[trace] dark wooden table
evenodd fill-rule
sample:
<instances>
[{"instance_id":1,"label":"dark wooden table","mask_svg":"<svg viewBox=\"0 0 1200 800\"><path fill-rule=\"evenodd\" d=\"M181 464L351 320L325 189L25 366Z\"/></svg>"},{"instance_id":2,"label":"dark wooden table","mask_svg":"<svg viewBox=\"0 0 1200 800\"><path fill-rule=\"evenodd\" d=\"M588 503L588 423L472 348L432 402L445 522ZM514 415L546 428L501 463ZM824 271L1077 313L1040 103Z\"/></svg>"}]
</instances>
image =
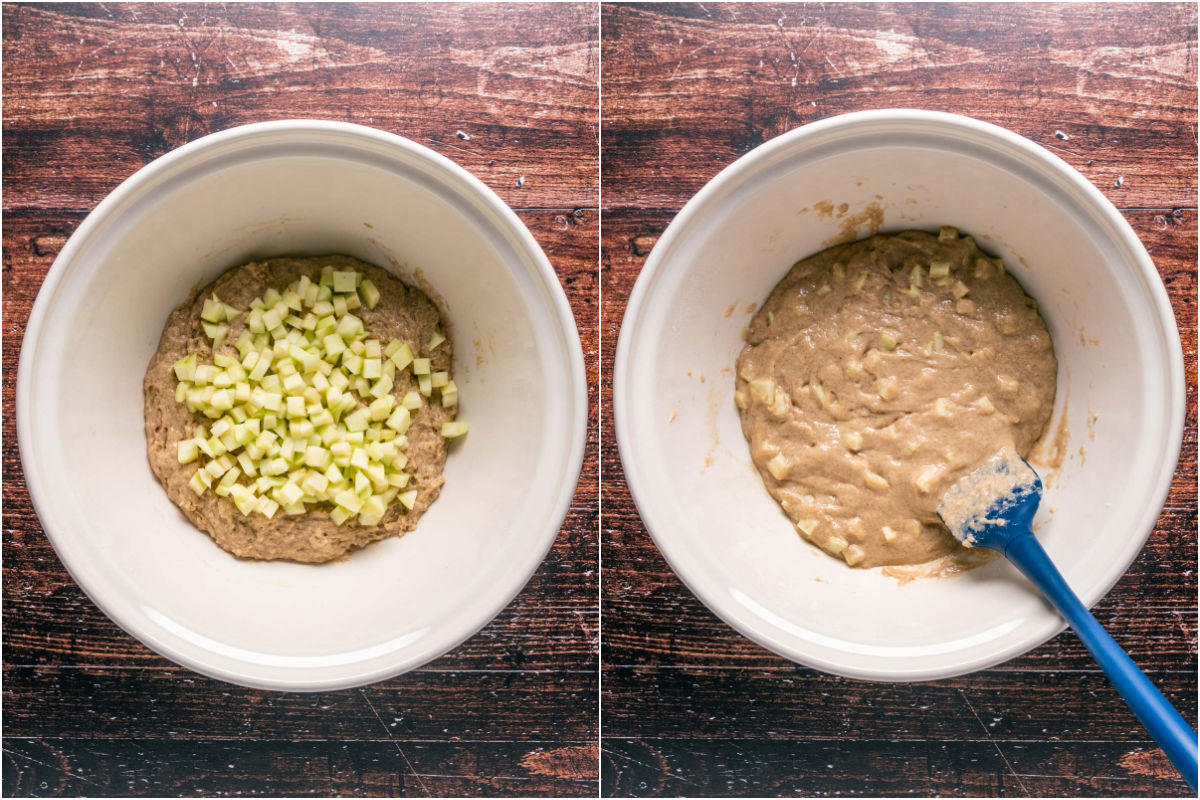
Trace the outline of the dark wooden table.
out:
<instances>
[{"instance_id":1,"label":"dark wooden table","mask_svg":"<svg viewBox=\"0 0 1200 800\"><path fill-rule=\"evenodd\" d=\"M612 359L626 299L654 242L681 206L721 168L768 139L813 120L857 109L904 106L959 112L1002 125L1056 151L1097 185L1124 213L1153 256L1175 305L1192 390L1182 459L1158 526L1134 566L1096 610L1098 617L1189 718L1196 719L1196 180L1196 10L1194 5L703 5L606 5L602 12L603 404L610 408ZM707 611L672 574L645 532L624 484L608 412L602 432L603 516L602 792L607 795L1125 795L1184 796L1189 792L1070 632L1014 661L964 678L912 685L872 684L832 677L789 663L742 638Z\"/></svg>"},{"instance_id":2,"label":"dark wooden table","mask_svg":"<svg viewBox=\"0 0 1200 800\"><path fill-rule=\"evenodd\" d=\"M593 433L575 501L555 548L525 590L492 624L455 651L404 676L359 690L308 695L256 692L209 680L165 661L119 630L77 588L60 565L32 510L21 473L13 421L13 392L22 333L41 280L66 238L101 198L137 168L191 139L239 124L275 118L312 117L357 122L401 134L442 153L476 174L518 212L555 265L575 311L595 397L597 371L598 35L596 6L224 5L5 5L3 12L4 95L3 382L4 548L3 787L4 795L596 795L597 750L597 441Z\"/></svg>"}]
</instances>

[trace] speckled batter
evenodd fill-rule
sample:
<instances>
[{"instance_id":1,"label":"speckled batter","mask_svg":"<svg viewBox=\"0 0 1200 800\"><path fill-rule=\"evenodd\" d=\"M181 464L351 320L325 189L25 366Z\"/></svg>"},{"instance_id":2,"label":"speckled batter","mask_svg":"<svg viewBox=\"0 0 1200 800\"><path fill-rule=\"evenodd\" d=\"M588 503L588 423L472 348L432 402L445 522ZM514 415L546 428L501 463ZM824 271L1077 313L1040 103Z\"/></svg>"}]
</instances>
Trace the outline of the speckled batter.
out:
<instances>
[{"instance_id":1,"label":"speckled batter","mask_svg":"<svg viewBox=\"0 0 1200 800\"><path fill-rule=\"evenodd\" d=\"M738 362L736 398L752 457L767 487L803 536L855 567L922 564L963 550L937 518L936 508L945 489L1005 446L1027 456L1046 428L1054 405L1057 365L1050 336L1034 302L998 260L981 253L972 238L946 228L941 236L917 231L878 236L825 250L796 264L753 318Z\"/></svg>"}]
</instances>

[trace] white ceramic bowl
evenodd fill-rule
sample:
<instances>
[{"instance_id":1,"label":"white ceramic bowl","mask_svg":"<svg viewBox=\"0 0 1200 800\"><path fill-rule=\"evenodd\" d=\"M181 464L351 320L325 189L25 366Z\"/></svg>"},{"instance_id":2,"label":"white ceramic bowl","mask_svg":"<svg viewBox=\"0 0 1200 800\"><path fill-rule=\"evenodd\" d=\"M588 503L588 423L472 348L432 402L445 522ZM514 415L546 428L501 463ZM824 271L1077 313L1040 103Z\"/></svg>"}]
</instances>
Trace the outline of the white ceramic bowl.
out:
<instances>
[{"instance_id":1,"label":"white ceramic bowl","mask_svg":"<svg viewBox=\"0 0 1200 800\"><path fill-rule=\"evenodd\" d=\"M1054 155L1009 131L956 115L904 110L859 112L805 125L757 148L721 172L684 207L655 246L633 290L621 332L614 371L614 412L622 462L635 502L655 542L687 586L721 618L754 641L797 662L846 676L880 680L922 680L967 673L1019 655L1058 633L1065 625L1009 565L1000 560L954 578L918 580L903 586L876 571L852 570L798 537L754 470L732 400L734 363L752 303L760 303L795 261L823 249L840 236L864 237L873 216L885 231L955 225L1001 256L1043 309L1060 361L1054 426L1066 414L1071 452L1044 498L1039 537L1070 583L1090 607L1108 591L1132 562L1155 524L1178 458L1184 415L1185 389L1180 342L1168 298L1150 258L1122 216L1089 182Z\"/></svg>"},{"instance_id":2,"label":"white ceramic bowl","mask_svg":"<svg viewBox=\"0 0 1200 800\"><path fill-rule=\"evenodd\" d=\"M519 592L549 550L568 508L582 463L587 404L582 352L569 306L548 260L516 215L488 187L449 160L402 137L355 125L314 121L283 121L250 125L207 136L157 159L114 190L77 229L52 266L31 314L21 354L17 387L17 428L26 480L43 527L73 578L115 622L160 654L205 674L243 685L282 690L321 690L361 685L412 669L448 651L481 628ZM345 561L318 566L238 561L189 524L161 490L146 461L141 380L167 317L195 285L207 283L227 268L261 256L348 253L436 289L452 327L462 416L472 427L466 439L450 448L443 492L413 533L366 547Z\"/></svg>"}]
</instances>

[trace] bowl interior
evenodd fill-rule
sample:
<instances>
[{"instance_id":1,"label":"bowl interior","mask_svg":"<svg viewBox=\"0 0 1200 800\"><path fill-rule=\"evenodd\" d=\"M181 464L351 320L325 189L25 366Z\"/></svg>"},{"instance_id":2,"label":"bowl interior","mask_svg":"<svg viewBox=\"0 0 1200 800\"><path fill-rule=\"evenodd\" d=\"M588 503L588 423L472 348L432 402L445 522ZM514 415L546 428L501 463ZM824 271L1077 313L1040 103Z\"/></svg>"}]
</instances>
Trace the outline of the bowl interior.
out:
<instances>
[{"instance_id":1,"label":"bowl interior","mask_svg":"<svg viewBox=\"0 0 1200 800\"><path fill-rule=\"evenodd\" d=\"M656 247L637 286L624 324L615 374L618 436L631 489L650 532L682 579L722 618L761 644L803 663L850 676L885 679L933 678L970 671L1025 652L1063 627L1061 621L1008 565L1000 560L956 577L901 584L875 570L853 570L802 540L764 488L750 458L733 399L733 366L751 313L795 261L833 244L873 232L955 225L1004 261L1043 309L1060 363L1053 433L1064 416L1069 438L1061 468L1053 470L1039 518L1039 537L1074 588L1089 605L1107 591L1137 554L1158 515L1178 452L1183 397L1178 339L1161 284L1147 278L1135 249L1085 190L1046 165L1048 157L984 127L899 115L832 124L775 141L713 182L682 212Z\"/></svg>"},{"instance_id":2,"label":"bowl interior","mask_svg":"<svg viewBox=\"0 0 1200 800\"><path fill-rule=\"evenodd\" d=\"M74 576L109 615L152 646L209 674L256 685L310 689L358 683L401 671L438 655L485 624L523 586L553 540L573 488L582 445L581 368L578 340L563 296L541 254L520 223L457 168L401 140L325 128L270 126L255 133L221 139L176 155L106 201L55 267L62 272L38 303L46 308L37 339L27 342L28 370L21 378L29 438L22 442L40 515ZM412 534L374 544L342 562L316 566L238 561L189 524L162 492L146 463L141 381L170 310L227 268L261 256L348 253L432 289L451 325L462 417L472 425L468 438L452 445L442 494Z\"/></svg>"}]
</instances>

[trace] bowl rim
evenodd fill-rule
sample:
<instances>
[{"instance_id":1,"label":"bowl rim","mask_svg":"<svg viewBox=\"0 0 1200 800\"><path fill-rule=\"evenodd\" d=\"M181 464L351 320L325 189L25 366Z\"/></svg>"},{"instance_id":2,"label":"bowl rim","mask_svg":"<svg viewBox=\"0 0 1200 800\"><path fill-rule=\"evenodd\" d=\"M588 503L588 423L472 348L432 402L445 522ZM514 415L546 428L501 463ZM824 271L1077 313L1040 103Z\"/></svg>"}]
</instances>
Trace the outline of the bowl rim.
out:
<instances>
[{"instance_id":1,"label":"bowl rim","mask_svg":"<svg viewBox=\"0 0 1200 800\"><path fill-rule=\"evenodd\" d=\"M236 126L200 137L168 152L141 167L106 195L71 234L45 275L25 325L14 392L16 428L21 465L31 502L45 535L74 581L96 606L120 628L163 657L206 676L251 688L281 691L316 692L359 687L402 674L448 653L484 628L523 590L555 543L574 497L585 454L589 402L582 345L570 303L546 254L517 215L489 186L452 160L403 136L358 124L320 119L279 119ZM166 628L154 619L129 620L107 596L111 584L93 575L71 542L76 535L65 530L40 474L44 448L35 443L31 376L45 354L40 347L45 323L61 284L66 280L78 253L113 211L148 188L169 171L184 170L202 160L209 151L237 142L282 134L294 135L329 144L331 136L340 138L336 146L391 148L394 159L418 163L443 185L453 188L499 222L496 229L513 238L514 249L531 267L530 274L550 301L544 311L562 336L569 368L567 405L571 436L563 441L565 469L547 504L546 523L520 569L506 573L484 608L459 610L453 629L427 635L410 646L400 646L383 659L373 655L338 667L339 672L318 678L303 676L301 668L236 661L190 641L185 649L160 636Z\"/></svg>"},{"instance_id":2,"label":"bowl rim","mask_svg":"<svg viewBox=\"0 0 1200 800\"><path fill-rule=\"evenodd\" d=\"M623 318L613 366L612 388L614 428L626 483L646 530L677 577L708 609L737 632L774 653L792 661L836 675L868 681L905 682L951 678L1000 664L1038 647L1068 627L1065 620L1052 618L1033 629L1031 633L990 656L967 658L940 666L891 667L878 661L873 666L850 666L808 653L780 638L766 623L735 614L736 607L716 587L707 586L703 569L694 562L689 550L666 533L671 526L656 513L655 500L639 466L631 429L634 400L631 375L637 326L650 298L654 282L676 245L713 199L736 186L751 169L793 148L799 150L810 139L867 124L883 123L921 125L930 133L956 132L983 138L1037 162L1039 166L1084 195L1089 210L1098 213L1130 255L1147 288L1147 311L1160 324L1170 369L1165 381L1168 450L1135 534L1129 538L1122 567L1079 598L1090 608L1105 596L1127 571L1148 540L1166 501L1181 450L1186 410L1186 387L1181 340L1170 299L1149 254L1129 224L1112 203L1084 176L1046 148L1000 126L962 115L921 109L893 108L851 112L804 124L761 144L723 168L694 195L672 219L647 258L631 292Z\"/></svg>"}]
</instances>

